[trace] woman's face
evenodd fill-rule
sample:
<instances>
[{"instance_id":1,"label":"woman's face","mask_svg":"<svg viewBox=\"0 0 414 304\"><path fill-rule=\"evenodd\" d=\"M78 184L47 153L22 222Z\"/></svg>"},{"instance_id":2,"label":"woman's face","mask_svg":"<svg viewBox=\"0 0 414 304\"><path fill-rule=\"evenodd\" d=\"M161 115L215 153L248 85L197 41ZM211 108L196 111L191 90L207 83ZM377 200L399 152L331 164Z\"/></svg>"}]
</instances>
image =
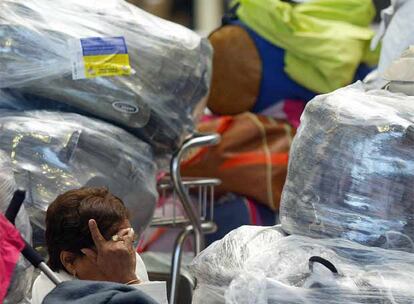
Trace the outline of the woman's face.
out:
<instances>
[{"instance_id":1,"label":"woman's face","mask_svg":"<svg viewBox=\"0 0 414 304\"><path fill-rule=\"evenodd\" d=\"M76 257L72 265L75 274L77 278L82 280L101 281L107 281L107 280L103 273L97 268L95 263L91 259L84 255L82 256ZM130 222L126 218L119 226L118 231L127 228L131 228Z\"/></svg>"}]
</instances>

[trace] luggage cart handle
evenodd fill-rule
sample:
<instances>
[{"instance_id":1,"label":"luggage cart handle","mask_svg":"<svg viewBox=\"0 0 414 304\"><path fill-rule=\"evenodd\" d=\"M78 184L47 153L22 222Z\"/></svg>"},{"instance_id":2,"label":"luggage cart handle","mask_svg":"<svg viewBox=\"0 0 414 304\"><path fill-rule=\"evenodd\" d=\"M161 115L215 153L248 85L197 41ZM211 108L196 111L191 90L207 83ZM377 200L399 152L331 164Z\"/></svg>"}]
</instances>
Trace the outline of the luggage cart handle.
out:
<instances>
[{"instance_id":1,"label":"luggage cart handle","mask_svg":"<svg viewBox=\"0 0 414 304\"><path fill-rule=\"evenodd\" d=\"M25 197L25 191L21 189L19 189L15 191L11 201L5 212L5 217L14 225L18 213L24 201Z\"/></svg>"},{"instance_id":2,"label":"luggage cart handle","mask_svg":"<svg viewBox=\"0 0 414 304\"><path fill-rule=\"evenodd\" d=\"M60 284L62 282L56 275L46 264L43 259L36 250L35 251L28 242L22 238L25 244L25 246L21 253L32 265L44 272L49 279L56 285ZM25 199L26 193L23 189L19 189L14 192L13 197L7 209L6 208L5 216L9 222L10 222L14 225L18 213Z\"/></svg>"},{"instance_id":3,"label":"luggage cart handle","mask_svg":"<svg viewBox=\"0 0 414 304\"><path fill-rule=\"evenodd\" d=\"M180 165L183 158L189 150L194 148L211 146L219 143L221 136L218 134L213 133L205 134L196 133L184 142L181 148L174 155L171 161L171 177L174 187L194 230L195 242L195 254L198 254L204 247L204 239L201 221L191 202L190 196L186 191L183 184L180 169Z\"/></svg>"}]
</instances>

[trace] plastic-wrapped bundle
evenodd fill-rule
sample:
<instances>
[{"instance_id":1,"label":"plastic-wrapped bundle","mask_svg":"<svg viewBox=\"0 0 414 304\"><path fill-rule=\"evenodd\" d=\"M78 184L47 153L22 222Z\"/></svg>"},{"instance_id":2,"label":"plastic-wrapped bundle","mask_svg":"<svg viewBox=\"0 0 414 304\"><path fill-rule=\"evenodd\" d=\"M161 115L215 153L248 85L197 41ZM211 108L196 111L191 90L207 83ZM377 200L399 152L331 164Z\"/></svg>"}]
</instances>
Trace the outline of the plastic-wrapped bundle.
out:
<instances>
[{"instance_id":1,"label":"plastic-wrapped bundle","mask_svg":"<svg viewBox=\"0 0 414 304\"><path fill-rule=\"evenodd\" d=\"M0 2L0 88L11 88L26 97L25 102L14 104L15 108L26 109L62 110L95 116L112 122L130 131L154 146L158 153L170 152L179 145L183 136L193 128L193 114L204 105L202 101L207 94L210 82L212 49L208 41L201 38L193 32L183 27L151 15L122 0L110 0L106 1L86 0L57 1L43 0L24 1L16 0L5 0ZM129 76L101 77L72 80L73 56L77 54L72 45L75 41L80 44L80 38L98 38L119 37L126 43L130 66L135 73ZM106 45L100 45L92 50L105 52ZM118 45L108 45L116 49L115 53L119 52ZM102 60L110 60L110 56Z\"/></svg>"},{"instance_id":2,"label":"plastic-wrapped bundle","mask_svg":"<svg viewBox=\"0 0 414 304\"><path fill-rule=\"evenodd\" d=\"M10 284L7 296L4 301L4 304L9 304L21 303L28 300L33 274L33 268L29 262L21 256L15 267L12 280ZM16 189L16 184L14 178L12 166L10 159L4 152L0 151L0 212L4 213L9 205ZM32 231L28 216L24 207L22 206L16 218L15 224L25 240L31 243L32 235Z\"/></svg>"},{"instance_id":3,"label":"plastic-wrapped bundle","mask_svg":"<svg viewBox=\"0 0 414 304\"><path fill-rule=\"evenodd\" d=\"M7 152L11 156L17 184L28 191L26 198L25 205L32 222L43 228L45 212L49 204L54 200L56 196L70 189L86 186L106 186L113 193L122 199L130 211L132 225L138 232L146 227L152 217L155 208L157 196L156 185L156 169L150 147L125 131L109 124L75 114L56 113L41 111L31 112L0 112L0 149Z\"/></svg>"},{"instance_id":4,"label":"plastic-wrapped bundle","mask_svg":"<svg viewBox=\"0 0 414 304\"><path fill-rule=\"evenodd\" d=\"M193 300L196 303L216 303L217 297L221 298L222 294L222 290L218 288L216 296L212 293L205 297L205 290L209 290L211 286L228 286L238 275L242 273L250 266L251 260L255 259L258 252L258 248L262 248L266 244L276 244L279 240L285 236L280 227L273 227L243 226L227 234L223 239L215 242L197 256L190 265L190 271L197 279L198 288L195 291Z\"/></svg>"},{"instance_id":5,"label":"plastic-wrapped bundle","mask_svg":"<svg viewBox=\"0 0 414 304\"><path fill-rule=\"evenodd\" d=\"M283 191L280 215L283 229L290 234L300 234L315 237L339 237L349 239L365 245L413 251L414 233L414 187L414 158L412 152L414 141L414 97L382 91L365 91L360 83L318 97L308 104L302 117L301 125L292 145L287 180Z\"/></svg>"},{"instance_id":6,"label":"plastic-wrapped bundle","mask_svg":"<svg viewBox=\"0 0 414 304\"><path fill-rule=\"evenodd\" d=\"M244 228L232 232L222 240L205 249L200 255L203 259L196 258L192 267L196 269L196 278L199 283L192 303L199 304L213 303L240 304L297 304L342 303L351 304L374 303L412 303L414 292L411 285L414 277L414 255L410 253L400 252L378 248L368 247L343 239L315 239L299 236L278 237L268 242L258 242L247 250L245 245L249 242L252 233ZM239 257L248 256L243 266L236 269L226 262L233 257ZM233 278L230 283L226 280L222 281L216 280L216 270L231 273Z\"/></svg>"}]
</instances>

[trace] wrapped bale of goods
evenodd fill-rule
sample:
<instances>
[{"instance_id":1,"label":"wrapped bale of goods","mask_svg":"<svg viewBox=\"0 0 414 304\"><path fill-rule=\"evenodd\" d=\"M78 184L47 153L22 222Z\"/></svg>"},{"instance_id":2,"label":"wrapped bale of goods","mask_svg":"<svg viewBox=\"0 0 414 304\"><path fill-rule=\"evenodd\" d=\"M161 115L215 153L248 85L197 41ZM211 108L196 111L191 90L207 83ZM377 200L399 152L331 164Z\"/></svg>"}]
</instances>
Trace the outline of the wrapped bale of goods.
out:
<instances>
[{"instance_id":1,"label":"wrapped bale of goods","mask_svg":"<svg viewBox=\"0 0 414 304\"><path fill-rule=\"evenodd\" d=\"M190 265L190 271L197 280L197 287L194 293L193 303L206 304L225 303L223 297L225 288L229 286L233 280L243 273L249 266L256 267L250 264L256 257L259 252L267 245L275 244L286 235L280 227L275 227L243 226L232 231L221 240L215 242L197 256Z\"/></svg>"},{"instance_id":2,"label":"wrapped bale of goods","mask_svg":"<svg viewBox=\"0 0 414 304\"><path fill-rule=\"evenodd\" d=\"M414 191L412 185L414 181L414 157L412 152L414 144L414 98L381 90L375 91L365 91L361 84L357 83L329 94L318 96L308 104L302 117L300 128L291 147L287 179L282 195L280 216L283 229L290 234L297 234L315 237L339 237L355 241L364 245L413 251L414 223Z\"/></svg>"},{"instance_id":3,"label":"wrapped bale of goods","mask_svg":"<svg viewBox=\"0 0 414 304\"><path fill-rule=\"evenodd\" d=\"M34 269L28 261L21 255L14 269L13 276L8 289L7 295L3 303L6 304L29 303L30 292ZM16 189L16 183L14 178L11 160L4 151L0 151L0 212L5 213L12 199L14 192ZM17 215L15 221L15 225L25 240L30 243L32 242L32 230L30 222L24 206L22 206Z\"/></svg>"},{"instance_id":4,"label":"wrapped bale of goods","mask_svg":"<svg viewBox=\"0 0 414 304\"><path fill-rule=\"evenodd\" d=\"M56 110L74 112L103 119L122 127L152 145L161 157L179 147L184 136L193 130L193 118L204 105L204 98L208 93L210 83L212 50L209 42L186 28L153 16L122 0L97 1L91 0L52 1L46 0L21 1L17 0L4 0L0 4L0 87L25 98L7 107L20 110Z\"/></svg>"},{"instance_id":5,"label":"wrapped bale of goods","mask_svg":"<svg viewBox=\"0 0 414 304\"><path fill-rule=\"evenodd\" d=\"M193 262L191 268L197 279L198 285L192 302L196 304L294 304L345 303L349 304L378 303L411 303L414 295L411 285L414 274L414 254L368 247L344 239L314 239L302 236L289 236L285 237L274 230L272 238L263 238L261 242L254 242L254 245L247 245L262 235L264 230L268 232L264 235L270 236L268 228L252 227L243 227L230 233L224 239L213 244L202 252ZM235 265L228 262L235 258Z\"/></svg>"},{"instance_id":6,"label":"wrapped bale of goods","mask_svg":"<svg viewBox=\"0 0 414 304\"><path fill-rule=\"evenodd\" d=\"M26 112L0 112L0 150L4 151L11 157L17 185L27 191L25 205L31 220L37 226L44 230L44 217L49 204L60 194L68 190L85 186L105 186L113 193L124 201L130 212L131 224L137 232L144 230L152 218L158 195L156 189L156 168L150 146L121 129L112 125L76 114L47 112L43 111L30 111Z\"/></svg>"}]
</instances>

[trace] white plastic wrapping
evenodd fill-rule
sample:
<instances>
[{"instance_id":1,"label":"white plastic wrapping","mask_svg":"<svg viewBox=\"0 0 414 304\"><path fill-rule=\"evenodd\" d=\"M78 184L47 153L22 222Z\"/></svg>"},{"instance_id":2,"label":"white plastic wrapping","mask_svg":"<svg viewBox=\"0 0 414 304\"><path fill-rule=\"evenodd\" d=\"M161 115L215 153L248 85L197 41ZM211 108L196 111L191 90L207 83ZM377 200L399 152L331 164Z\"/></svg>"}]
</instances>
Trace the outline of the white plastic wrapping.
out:
<instances>
[{"instance_id":1,"label":"white plastic wrapping","mask_svg":"<svg viewBox=\"0 0 414 304\"><path fill-rule=\"evenodd\" d=\"M25 100L20 99L14 105L14 109L38 109L70 111L102 118L123 127L153 145L158 153L167 153L179 146L184 135L193 129L193 115L198 108L204 106L202 101L208 93L210 82L212 49L207 39L203 39L193 32L181 26L153 16L122 0L108 0L104 1L88 0L33 0L29 1L11 0L2 0L0 4L0 87L25 95ZM79 42L79 38L96 38L123 37L127 46L130 64L135 74L128 76L102 77L77 80L72 80L73 54L72 42Z\"/></svg>"},{"instance_id":2,"label":"white plastic wrapping","mask_svg":"<svg viewBox=\"0 0 414 304\"><path fill-rule=\"evenodd\" d=\"M392 62L384 74L384 78L389 81L387 88L390 92L403 93L410 96L414 96L414 46L410 46L406 51L404 51L400 58Z\"/></svg>"},{"instance_id":3,"label":"white plastic wrapping","mask_svg":"<svg viewBox=\"0 0 414 304\"><path fill-rule=\"evenodd\" d=\"M197 288L194 293L193 303L207 304L220 303L219 299L223 298L223 289L215 287L223 287L227 286L239 275L251 268L255 268L256 266L254 261L258 252L258 248L263 248L264 244L271 246L271 244L277 244L278 241L285 236L284 232L278 227L243 226L232 231L221 240L215 242L197 256L190 265L190 271L197 280Z\"/></svg>"},{"instance_id":4,"label":"white plastic wrapping","mask_svg":"<svg viewBox=\"0 0 414 304\"><path fill-rule=\"evenodd\" d=\"M12 280L10 283L9 289L6 297L3 304L15 304L24 302L30 294L30 290L33 274L33 268L30 263L21 256L15 267ZM16 189L16 184L14 178L11 160L4 152L0 151L0 212L4 213L8 207L11 200ZM15 225L22 235L22 236L27 242L31 243L32 235L32 230L29 219L24 206L22 206L15 220Z\"/></svg>"},{"instance_id":5,"label":"white plastic wrapping","mask_svg":"<svg viewBox=\"0 0 414 304\"><path fill-rule=\"evenodd\" d=\"M100 121L74 114L35 111L31 112L0 112L0 150L4 151L11 157L17 185L27 191L25 205L30 217L31 221L40 227L44 228L44 218L48 205L60 194L68 190L85 186L105 186L113 193L124 201L130 212L132 225L137 232L142 231L148 224L152 218L158 195L156 189L156 170L151 149L148 145L121 129Z\"/></svg>"},{"instance_id":6,"label":"white plastic wrapping","mask_svg":"<svg viewBox=\"0 0 414 304\"><path fill-rule=\"evenodd\" d=\"M329 94L319 96L313 99L307 106L301 120L301 125L291 147L288 173L281 200L280 216L283 229L290 234L307 235L313 237L339 237L352 240L366 245L414 251L414 187L414 156L412 152L414 145L414 97L390 93L384 90L372 91L365 91L361 84L357 83Z\"/></svg>"},{"instance_id":7,"label":"white plastic wrapping","mask_svg":"<svg viewBox=\"0 0 414 304\"><path fill-rule=\"evenodd\" d=\"M257 243L253 246L245 247L259 228L245 227L232 232L222 240L215 243L203 251L194 261L192 265L198 284L193 300L193 304L314 304L327 303L332 304L393 303L406 304L411 303L414 296L412 281L414 277L414 254L364 246L347 240L331 239L319 240L301 236L278 237ZM226 263L234 257L241 257L248 256L238 268ZM226 277L232 277L231 281L216 279L217 271L227 273ZM334 269L329 269L322 263L310 262L314 257L332 265ZM242 260L236 258L236 263Z\"/></svg>"},{"instance_id":8,"label":"white plastic wrapping","mask_svg":"<svg viewBox=\"0 0 414 304\"><path fill-rule=\"evenodd\" d=\"M410 82L414 82L414 73L413 69L414 65L414 46L410 46L409 48L402 53L400 57L393 61L385 72L384 75L385 79L391 81Z\"/></svg>"},{"instance_id":9,"label":"white plastic wrapping","mask_svg":"<svg viewBox=\"0 0 414 304\"><path fill-rule=\"evenodd\" d=\"M412 30L414 26L414 18L412 18L414 9L414 0L391 0L391 5L381 12L382 21L378 32L372 43L373 49L382 39L382 45L380 59L378 67L380 73L382 74L390 65L394 60L398 59L401 55L409 46L414 44L414 34Z\"/></svg>"}]
</instances>

